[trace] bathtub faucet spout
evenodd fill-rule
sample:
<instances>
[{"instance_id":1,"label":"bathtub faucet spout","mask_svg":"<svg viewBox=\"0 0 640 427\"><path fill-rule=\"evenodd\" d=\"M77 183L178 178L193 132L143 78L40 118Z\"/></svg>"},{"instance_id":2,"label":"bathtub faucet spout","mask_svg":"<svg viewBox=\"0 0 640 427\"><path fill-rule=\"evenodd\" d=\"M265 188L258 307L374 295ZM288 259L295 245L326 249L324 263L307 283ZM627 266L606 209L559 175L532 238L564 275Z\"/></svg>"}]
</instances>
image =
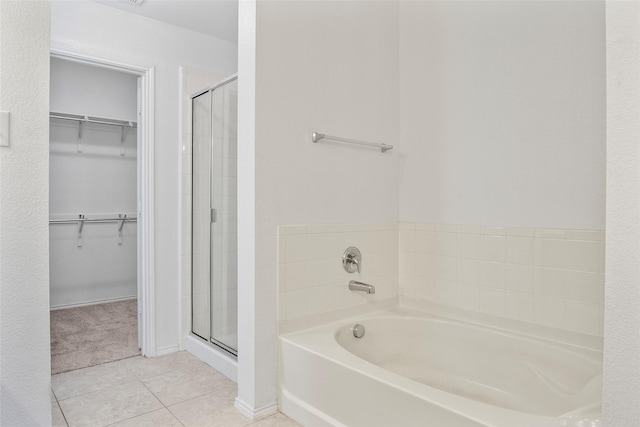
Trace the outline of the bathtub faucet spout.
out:
<instances>
[{"instance_id":1,"label":"bathtub faucet spout","mask_svg":"<svg viewBox=\"0 0 640 427\"><path fill-rule=\"evenodd\" d=\"M362 291L367 293L368 294L375 294L375 286L353 280L352 279L349 283L349 289L353 291Z\"/></svg>"}]
</instances>

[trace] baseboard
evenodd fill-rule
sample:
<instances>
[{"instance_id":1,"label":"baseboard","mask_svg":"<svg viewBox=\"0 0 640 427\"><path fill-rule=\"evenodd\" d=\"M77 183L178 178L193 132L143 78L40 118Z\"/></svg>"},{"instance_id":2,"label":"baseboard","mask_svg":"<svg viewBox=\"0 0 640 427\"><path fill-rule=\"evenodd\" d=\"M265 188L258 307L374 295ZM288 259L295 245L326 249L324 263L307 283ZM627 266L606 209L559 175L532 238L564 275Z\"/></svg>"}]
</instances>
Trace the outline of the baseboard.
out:
<instances>
[{"instance_id":1,"label":"baseboard","mask_svg":"<svg viewBox=\"0 0 640 427\"><path fill-rule=\"evenodd\" d=\"M187 351L206 363L233 381L237 383L237 377L238 367L237 358L199 338L194 337L190 335L186 338L185 347L186 351Z\"/></svg>"},{"instance_id":2,"label":"baseboard","mask_svg":"<svg viewBox=\"0 0 640 427\"><path fill-rule=\"evenodd\" d=\"M177 346L172 346L174 347L170 347L162 349L157 349L154 357L157 357L166 355L180 351L180 348Z\"/></svg>"},{"instance_id":3,"label":"baseboard","mask_svg":"<svg viewBox=\"0 0 640 427\"><path fill-rule=\"evenodd\" d=\"M84 302L80 303L59 305L50 307L50 310L56 310L72 308L87 306L100 304L107 303L117 302L135 299L137 298L136 294L131 296L122 297L118 298L106 299L101 300Z\"/></svg>"},{"instance_id":4,"label":"baseboard","mask_svg":"<svg viewBox=\"0 0 640 427\"><path fill-rule=\"evenodd\" d=\"M255 409L251 407L237 397L236 397L234 405L235 408L244 415L254 420L260 418L272 415L278 412L278 407L277 403L274 403Z\"/></svg>"}]
</instances>

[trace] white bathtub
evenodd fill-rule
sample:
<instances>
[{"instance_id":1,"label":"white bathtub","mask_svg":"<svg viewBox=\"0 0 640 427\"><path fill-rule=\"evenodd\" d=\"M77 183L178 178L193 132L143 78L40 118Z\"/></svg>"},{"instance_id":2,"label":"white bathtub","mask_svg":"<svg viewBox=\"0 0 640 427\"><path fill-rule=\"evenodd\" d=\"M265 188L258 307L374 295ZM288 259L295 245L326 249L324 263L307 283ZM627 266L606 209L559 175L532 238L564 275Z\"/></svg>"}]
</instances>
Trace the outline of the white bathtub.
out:
<instances>
[{"instance_id":1,"label":"white bathtub","mask_svg":"<svg viewBox=\"0 0 640 427\"><path fill-rule=\"evenodd\" d=\"M494 328L444 318L400 308L395 308L371 315L280 336L280 409L306 426L324 425L369 426L427 426L442 427L475 426L518 427L571 426L599 426L601 392L602 354L597 348L585 348ZM364 338L355 338L351 329L356 322L366 327Z\"/></svg>"}]
</instances>

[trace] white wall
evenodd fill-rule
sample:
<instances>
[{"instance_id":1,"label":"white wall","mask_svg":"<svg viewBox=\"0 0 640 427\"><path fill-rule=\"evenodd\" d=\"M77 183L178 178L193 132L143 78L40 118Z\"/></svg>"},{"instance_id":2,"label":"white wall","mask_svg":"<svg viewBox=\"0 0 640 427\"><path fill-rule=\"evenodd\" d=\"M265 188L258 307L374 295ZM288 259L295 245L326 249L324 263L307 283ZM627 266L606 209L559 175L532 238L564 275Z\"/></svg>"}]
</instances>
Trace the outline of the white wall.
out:
<instances>
[{"instance_id":1,"label":"white wall","mask_svg":"<svg viewBox=\"0 0 640 427\"><path fill-rule=\"evenodd\" d=\"M155 244L156 350L160 353L177 349L179 344L180 294L179 244L180 168L182 147L179 133L180 93L179 67L182 65L226 75L236 72L237 45L141 17L92 2L52 2L52 47L68 50L98 58L145 67L155 67Z\"/></svg>"},{"instance_id":2,"label":"white wall","mask_svg":"<svg viewBox=\"0 0 640 427\"><path fill-rule=\"evenodd\" d=\"M605 165L605 27L603 2L439 2L400 2L400 219L404 221L453 224L591 229L602 230L604 226Z\"/></svg>"},{"instance_id":3,"label":"white wall","mask_svg":"<svg viewBox=\"0 0 640 427\"><path fill-rule=\"evenodd\" d=\"M120 213L135 218L137 210L137 137L135 128L125 128L124 156L121 155L122 127L88 123L84 126L82 138L82 153L77 152L79 122L51 119L50 131L49 213L52 219L76 218L80 213L89 218L117 218ZM77 246L77 224L56 224L50 226L50 298L51 308L137 297L137 223L129 222L122 228L122 241L118 235L118 223L103 224L85 223L82 235L82 246ZM51 58L51 111L115 119L136 121L137 85L135 75L59 59Z\"/></svg>"},{"instance_id":4,"label":"white wall","mask_svg":"<svg viewBox=\"0 0 640 427\"><path fill-rule=\"evenodd\" d=\"M256 110L255 106L256 92L256 48L257 0L247 0L239 2L238 53L238 250L243 256L244 267L238 269L238 352L241 356L238 361L237 373L238 395L234 405L247 415L253 416L265 406L257 407L259 403L266 402L266 411L272 410L277 392L277 380L274 373L277 369L276 361L273 354L274 340L274 325L277 320L276 308L270 304L266 305L264 312L256 313L256 307L260 305L258 298L263 296L256 284L256 196L256 177L255 173L256 155L255 149L256 137ZM266 342L262 341L256 333L261 331L261 325L266 325ZM268 360L259 364L261 352L266 349L270 352ZM264 295L275 294L276 290L273 285ZM267 373L261 377L255 376L258 369Z\"/></svg>"},{"instance_id":5,"label":"white wall","mask_svg":"<svg viewBox=\"0 0 640 427\"><path fill-rule=\"evenodd\" d=\"M607 26L607 218L605 312L605 333L603 407L604 422L606 426L627 427L637 426L640 419L640 301L640 215L640 132L640 9L638 2L609 1L606 6Z\"/></svg>"},{"instance_id":6,"label":"white wall","mask_svg":"<svg viewBox=\"0 0 640 427\"><path fill-rule=\"evenodd\" d=\"M333 2L315 1L296 3L284 1L258 3L257 99L256 104L258 132L260 136L256 149L261 162L257 165L258 183L266 190L257 192L272 214L271 224L311 224L316 223L385 222L397 220L397 149L383 154L378 150L324 141L315 145L311 141L312 131L372 142L396 143L398 131L397 5L385 3Z\"/></svg>"},{"instance_id":7,"label":"white wall","mask_svg":"<svg viewBox=\"0 0 640 427\"><path fill-rule=\"evenodd\" d=\"M1 1L0 6L0 110L11 112L11 147L0 147L0 294L0 424L8 426L28 425L33 426L51 426L49 309L48 256L48 142L49 83L49 3L45 1Z\"/></svg>"},{"instance_id":8,"label":"white wall","mask_svg":"<svg viewBox=\"0 0 640 427\"><path fill-rule=\"evenodd\" d=\"M243 133L248 116L240 111L239 158L239 253L250 263L252 250L245 250L244 240L253 220L242 213L250 203L251 187L245 187L246 171L255 155L255 274L242 272L239 278L240 344L239 401L258 411L276 403L276 319L277 225L294 224L396 222L397 218L397 154L393 150L383 154L379 150L329 143L313 144L310 139L313 131L357 139L395 144L398 132L397 13L397 4L382 2L282 2L258 2L256 28L255 135ZM241 8L241 25L247 24L248 35L239 42L251 52L252 29ZM250 101L250 84L245 87L240 74L240 103ZM255 136L255 152L247 147ZM247 63L247 78L251 77L251 64ZM256 317L242 319L251 312Z\"/></svg>"},{"instance_id":9,"label":"white wall","mask_svg":"<svg viewBox=\"0 0 640 427\"><path fill-rule=\"evenodd\" d=\"M137 76L130 74L52 57L51 62L50 103L53 112L103 117L120 120L137 121Z\"/></svg>"}]
</instances>

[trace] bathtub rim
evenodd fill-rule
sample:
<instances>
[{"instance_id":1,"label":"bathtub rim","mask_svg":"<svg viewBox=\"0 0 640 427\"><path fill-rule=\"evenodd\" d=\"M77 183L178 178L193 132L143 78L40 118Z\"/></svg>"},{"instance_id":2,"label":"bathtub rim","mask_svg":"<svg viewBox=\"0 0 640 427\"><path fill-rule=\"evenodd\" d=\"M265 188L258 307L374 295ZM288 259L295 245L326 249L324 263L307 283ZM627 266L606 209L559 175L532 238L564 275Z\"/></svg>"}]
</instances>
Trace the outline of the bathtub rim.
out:
<instances>
[{"instance_id":1,"label":"bathtub rim","mask_svg":"<svg viewBox=\"0 0 640 427\"><path fill-rule=\"evenodd\" d=\"M278 338L287 338L311 332L318 329L333 327L336 332L341 327L350 322L357 322L368 318L379 317L434 318L458 324L484 328L500 333L525 337L529 339L541 340L547 343L578 350L584 350L597 353L601 356L603 352L603 337L510 319L455 308L421 301L410 302L404 299L404 304L384 307L369 311L357 313L327 322L280 333Z\"/></svg>"}]
</instances>

